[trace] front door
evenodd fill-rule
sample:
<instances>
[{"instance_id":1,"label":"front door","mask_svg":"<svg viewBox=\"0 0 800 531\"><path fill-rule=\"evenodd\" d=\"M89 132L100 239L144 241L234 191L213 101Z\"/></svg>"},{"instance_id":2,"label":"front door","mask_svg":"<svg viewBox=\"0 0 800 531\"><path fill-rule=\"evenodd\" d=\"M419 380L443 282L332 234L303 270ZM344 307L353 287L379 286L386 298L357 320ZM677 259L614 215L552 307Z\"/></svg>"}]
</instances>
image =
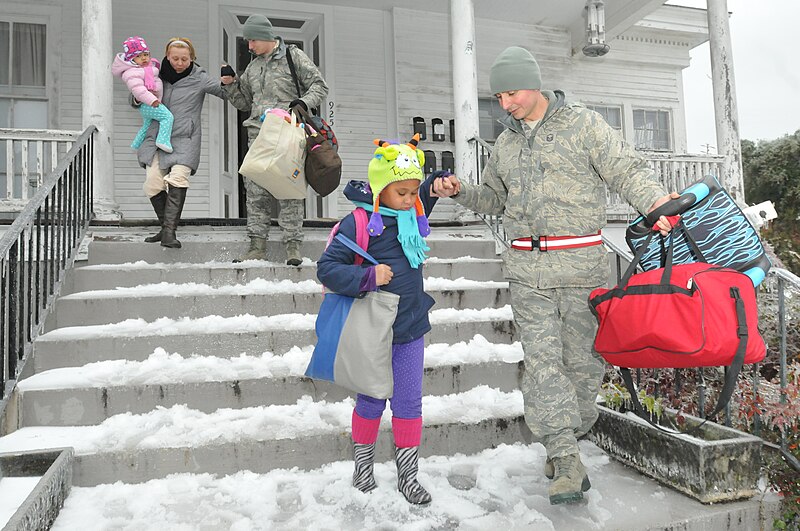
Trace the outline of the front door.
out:
<instances>
[{"instance_id":1,"label":"front door","mask_svg":"<svg viewBox=\"0 0 800 531\"><path fill-rule=\"evenodd\" d=\"M265 13L272 23L276 34L281 36L287 44L292 44L304 51L319 67L320 61L320 25L318 20L293 19L284 17L271 16ZM227 111L236 116L224 117L226 130L225 139L229 138L228 129L234 133L230 136L235 138L235 150L225 156L231 160L230 166L240 167L248 148L248 141L246 129L242 124L249 117L249 112L241 112L227 104ZM241 26L248 17L241 15L235 17L237 25L235 37L226 37L232 45L234 52L228 61L240 75L252 60L247 41L241 36ZM309 187L305 207L305 218L317 218L323 216L323 200ZM244 177L236 173L236 202L238 206L238 217L247 218ZM273 200L273 216L277 216L280 207L277 200Z\"/></svg>"}]
</instances>

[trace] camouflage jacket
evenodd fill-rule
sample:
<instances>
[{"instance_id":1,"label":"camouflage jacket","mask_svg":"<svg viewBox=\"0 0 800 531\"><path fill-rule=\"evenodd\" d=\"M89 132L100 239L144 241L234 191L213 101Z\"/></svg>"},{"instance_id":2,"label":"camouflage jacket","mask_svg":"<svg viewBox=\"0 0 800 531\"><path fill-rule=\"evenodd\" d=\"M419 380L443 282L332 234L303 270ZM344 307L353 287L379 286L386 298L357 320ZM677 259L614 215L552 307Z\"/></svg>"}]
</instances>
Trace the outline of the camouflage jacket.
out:
<instances>
[{"instance_id":1,"label":"camouflage jacket","mask_svg":"<svg viewBox=\"0 0 800 531\"><path fill-rule=\"evenodd\" d=\"M480 185L463 184L457 202L475 211L503 216L504 227L509 238L548 236L577 236L593 234L606 225L606 186L618 193L639 212L645 213L655 200L667 194L657 182L647 162L612 129L599 114L578 103L566 103L563 92L542 91L550 102L545 115L534 129L510 116L503 121L506 129L497 139L491 156L482 174ZM504 256L507 278L538 288L599 286L608 280L608 264L604 246L544 252L508 250Z\"/></svg>"},{"instance_id":2,"label":"camouflage jacket","mask_svg":"<svg viewBox=\"0 0 800 531\"><path fill-rule=\"evenodd\" d=\"M292 45L288 47L279 36L277 48L267 56L255 56L238 79L234 82L223 87L231 103L239 110L250 113L249 118L244 122L251 140L256 137L261 126L260 116L267 108L281 108L287 111L290 102L298 98L297 92L286 57L287 50L291 52L302 94L301 99L305 102L309 109L322 106L329 89L319 70L310 58L301 50Z\"/></svg>"}]
</instances>

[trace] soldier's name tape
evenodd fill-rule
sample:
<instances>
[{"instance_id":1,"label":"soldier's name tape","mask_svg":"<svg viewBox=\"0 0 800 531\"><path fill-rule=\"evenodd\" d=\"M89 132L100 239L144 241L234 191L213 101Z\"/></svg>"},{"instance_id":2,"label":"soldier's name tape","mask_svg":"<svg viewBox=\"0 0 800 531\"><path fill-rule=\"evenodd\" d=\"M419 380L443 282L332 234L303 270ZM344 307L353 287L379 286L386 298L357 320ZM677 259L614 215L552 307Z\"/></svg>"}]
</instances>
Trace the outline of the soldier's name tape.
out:
<instances>
[{"instance_id":1,"label":"soldier's name tape","mask_svg":"<svg viewBox=\"0 0 800 531\"><path fill-rule=\"evenodd\" d=\"M537 238L530 237L511 240L511 248L519 250L530 251L537 249L542 252L593 246L602 244L602 238L601 233L599 230L596 234L581 236L541 236Z\"/></svg>"}]
</instances>

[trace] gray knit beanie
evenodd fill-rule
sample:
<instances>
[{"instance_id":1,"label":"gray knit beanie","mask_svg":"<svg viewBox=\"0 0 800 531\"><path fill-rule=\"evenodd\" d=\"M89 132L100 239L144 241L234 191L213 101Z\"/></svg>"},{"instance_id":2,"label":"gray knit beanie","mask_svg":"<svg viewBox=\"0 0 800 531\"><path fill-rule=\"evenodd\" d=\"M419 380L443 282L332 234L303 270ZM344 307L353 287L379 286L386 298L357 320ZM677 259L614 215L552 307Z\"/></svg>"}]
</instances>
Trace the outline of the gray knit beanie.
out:
<instances>
[{"instance_id":1,"label":"gray knit beanie","mask_svg":"<svg viewBox=\"0 0 800 531\"><path fill-rule=\"evenodd\" d=\"M492 94L509 91L525 89L540 90L542 85L540 69L533 55L526 49L517 46L513 46L506 49L497 56L491 68L489 84Z\"/></svg>"},{"instance_id":2,"label":"gray knit beanie","mask_svg":"<svg viewBox=\"0 0 800 531\"><path fill-rule=\"evenodd\" d=\"M272 24L266 16L257 14L248 17L243 26L243 38L246 40L272 41L276 40Z\"/></svg>"}]
</instances>

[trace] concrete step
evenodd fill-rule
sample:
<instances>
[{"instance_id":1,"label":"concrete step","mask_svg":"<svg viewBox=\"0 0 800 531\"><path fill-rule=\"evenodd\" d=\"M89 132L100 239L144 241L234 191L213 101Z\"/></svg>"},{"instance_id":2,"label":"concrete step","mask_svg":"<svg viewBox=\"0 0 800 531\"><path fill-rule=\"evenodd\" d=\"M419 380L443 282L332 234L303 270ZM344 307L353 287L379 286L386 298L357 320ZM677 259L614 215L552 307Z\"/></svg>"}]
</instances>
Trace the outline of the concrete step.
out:
<instances>
[{"instance_id":1,"label":"concrete step","mask_svg":"<svg viewBox=\"0 0 800 531\"><path fill-rule=\"evenodd\" d=\"M152 321L162 317L200 317L210 315L229 317L240 315L276 315L282 313L309 313L318 311L324 295L322 285L312 280L298 282L257 279L245 285L232 285L216 288L203 284L154 284L108 290L85 291L61 297L57 300L54 311L46 320L45 331L65 327L114 323L130 318ZM509 303L508 282L426 279L426 289L436 302L436 307L457 309L493 307L498 308Z\"/></svg>"},{"instance_id":2,"label":"concrete step","mask_svg":"<svg viewBox=\"0 0 800 531\"><path fill-rule=\"evenodd\" d=\"M18 382L19 426L69 426L98 424L111 416L128 412L139 414L161 407L169 407L180 404L207 413L224 408L241 408L294 403L307 394L317 401L340 401L355 394L328 382L311 380L303 375L314 347L292 349L278 356L268 353L261 356L239 356L235 358L183 357L159 349L141 363L119 360L101 362L80 367L55 369L34 375ZM430 345L426 350L423 394L438 396L463 392L483 384L508 393L519 388L522 354L521 344L493 345L480 335L467 343Z\"/></svg>"},{"instance_id":3,"label":"concrete step","mask_svg":"<svg viewBox=\"0 0 800 531\"><path fill-rule=\"evenodd\" d=\"M114 416L99 425L75 427L26 427L0 438L0 453L35 448L73 447L75 451L74 485L88 486L119 481L137 483L175 473L200 473L229 474L244 470L264 472L278 468L312 469L323 464L351 458L351 440L349 430L353 401L349 398L339 402L314 402L311 397L304 397L295 404L220 410L206 414L180 405L155 410L142 415L123 414ZM506 393L481 386L466 392L441 397L423 396L424 422L422 456L438 455L469 454L504 443L514 443L525 439L526 428L522 419L522 397L519 391ZM376 454L377 460L389 460L391 455L390 414L387 408L382 424L382 436Z\"/></svg>"},{"instance_id":4,"label":"concrete step","mask_svg":"<svg viewBox=\"0 0 800 531\"><path fill-rule=\"evenodd\" d=\"M140 262L121 264L108 264L79 267L72 271L62 290L63 295L84 291L103 290L147 284L170 283L189 283L204 284L214 287L236 284L246 284L256 279L287 280L298 282L305 280L316 280L316 263L306 260L299 268L279 263L252 260L237 264L226 262L184 263L151 263ZM475 259L471 258L442 259L433 257L426 260L423 271L425 276L455 279L463 277L479 281L502 280L501 260L497 258Z\"/></svg>"},{"instance_id":5,"label":"concrete step","mask_svg":"<svg viewBox=\"0 0 800 531\"><path fill-rule=\"evenodd\" d=\"M89 520L94 529L199 529L353 529L521 530L706 531L773 529L773 521L780 516L780 497L769 490L751 500L705 505L665 487L612 459L590 441L579 441L581 453L592 486L581 503L566 505L550 505L547 496L550 481L541 473L546 454L541 444L503 445L474 454L422 458L419 464L419 480L433 495L433 503L423 508L410 507L397 491L396 466L392 461L378 461L373 469L378 488L366 495L351 487L353 460L338 461L310 471L276 470L262 475L244 472L229 476L180 474L139 484L110 484L89 488L73 489L54 526L54 530L86 529Z\"/></svg>"},{"instance_id":6,"label":"concrete step","mask_svg":"<svg viewBox=\"0 0 800 531\"><path fill-rule=\"evenodd\" d=\"M232 357L245 353L255 355L265 352L286 352L296 345L310 345L316 342L314 327L316 314L287 314L269 317L246 315L229 318L209 316L198 319L161 319L151 322L140 319L132 319L109 325L79 326L56 329L39 336L34 343L33 363L25 366L32 374L56 368L80 366L99 361L122 359L141 361L149 357L158 346L169 352L178 352L185 355ZM496 309L468 310L438 309L430 313L432 331L424 336L427 343L454 343L471 340L478 333L492 343L510 343L515 334L510 306Z\"/></svg>"},{"instance_id":7,"label":"concrete step","mask_svg":"<svg viewBox=\"0 0 800 531\"><path fill-rule=\"evenodd\" d=\"M250 243L244 228L235 231L229 228L214 230L208 227L181 227L178 231L178 237L182 243L182 249L169 249L156 244L143 243L143 238L151 233L146 231L134 232L119 229L112 231L93 230L87 265L106 264L117 264L141 261L152 263L196 262L205 263L211 258L223 262L230 262L245 253ZM487 229L478 227L470 229L434 228L426 241L431 248L430 255L440 258L457 258L467 256L478 258L496 258L495 245ZM304 257L315 260L322 254L330 229L310 229L305 231L305 238L301 251ZM285 250L278 231L272 231L272 237L267 244L267 260L274 262L285 262Z\"/></svg>"}]
</instances>

